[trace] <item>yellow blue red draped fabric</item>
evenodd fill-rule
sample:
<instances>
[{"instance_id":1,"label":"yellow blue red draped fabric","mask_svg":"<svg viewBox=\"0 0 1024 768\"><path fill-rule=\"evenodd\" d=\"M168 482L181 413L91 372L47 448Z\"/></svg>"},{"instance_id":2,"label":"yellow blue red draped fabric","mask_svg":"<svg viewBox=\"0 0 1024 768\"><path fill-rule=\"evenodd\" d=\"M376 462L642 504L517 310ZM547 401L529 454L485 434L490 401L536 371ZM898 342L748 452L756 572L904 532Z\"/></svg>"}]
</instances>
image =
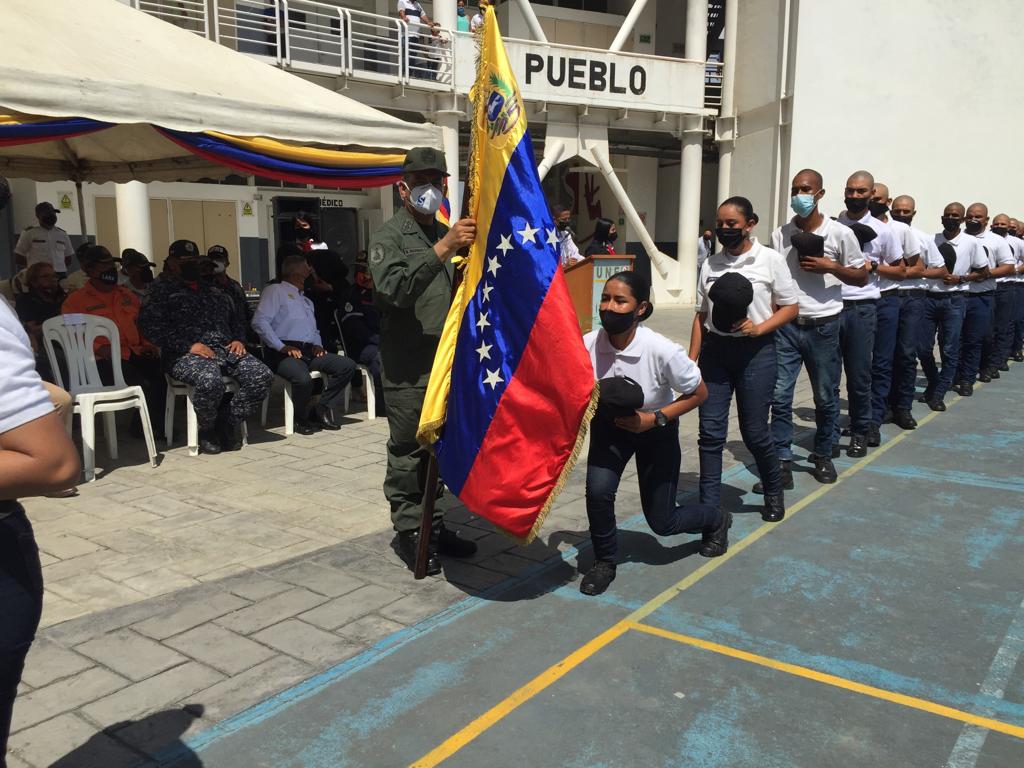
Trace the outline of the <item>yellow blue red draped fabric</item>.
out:
<instances>
[{"instance_id":1,"label":"yellow blue red draped fabric","mask_svg":"<svg viewBox=\"0 0 1024 768\"><path fill-rule=\"evenodd\" d=\"M474 105L468 182L470 215L476 219L477 231L444 329L427 390L418 436L423 443L433 443L442 479L467 507L525 544L533 539L575 462L596 403L597 387L559 262L556 231L541 188L519 89L509 63L493 10L486 9L476 81L470 95Z\"/></svg>"},{"instance_id":2,"label":"yellow blue red draped fabric","mask_svg":"<svg viewBox=\"0 0 1024 768\"><path fill-rule=\"evenodd\" d=\"M335 150L313 147L261 137L237 137L213 131L193 133L177 131L154 126L162 135L192 153L238 171L280 180L332 188L358 188L386 186L400 179L404 154ZM39 116L0 114L0 147L66 139L114 127L114 124L79 117L53 119Z\"/></svg>"},{"instance_id":3,"label":"yellow blue red draped fabric","mask_svg":"<svg viewBox=\"0 0 1024 768\"><path fill-rule=\"evenodd\" d=\"M451 206L448 198L443 198L441 205L435 215L436 220L445 226L450 228L451 224Z\"/></svg>"}]
</instances>

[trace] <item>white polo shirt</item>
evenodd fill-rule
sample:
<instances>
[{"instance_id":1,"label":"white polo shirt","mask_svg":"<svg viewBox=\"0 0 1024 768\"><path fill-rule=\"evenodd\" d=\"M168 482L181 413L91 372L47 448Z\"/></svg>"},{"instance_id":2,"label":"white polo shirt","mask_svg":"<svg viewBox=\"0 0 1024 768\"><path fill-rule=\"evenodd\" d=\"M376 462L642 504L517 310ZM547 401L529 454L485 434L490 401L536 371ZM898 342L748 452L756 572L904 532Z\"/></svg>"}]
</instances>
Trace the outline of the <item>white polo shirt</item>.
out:
<instances>
[{"instance_id":1,"label":"white polo shirt","mask_svg":"<svg viewBox=\"0 0 1024 768\"><path fill-rule=\"evenodd\" d=\"M903 247L888 224L877 219L869 213L859 220L852 220L845 210L839 217L839 221L848 227L855 223L865 224L875 230L878 237L862 246L862 252L869 262L891 265L901 261L903 257ZM877 299L881 297L881 291L900 287L900 282L887 278L880 277L877 273L870 273L867 284L860 286L842 285L843 300Z\"/></svg>"},{"instance_id":2,"label":"white polo shirt","mask_svg":"<svg viewBox=\"0 0 1024 768\"><path fill-rule=\"evenodd\" d=\"M0 378L0 437L7 432L54 411L54 407L35 368L35 361L29 340L21 323L7 301L0 301L0 370L5 371Z\"/></svg>"},{"instance_id":3,"label":"white polo shirt","mask_svg":"<svg viewBox=\"0 0 1024 768\"><path fill-rule=\"evenodd\" d=\"M1008 235L1004 236L1000 236L989 229L984 233L1001 240L1008 250L1016 271L1016 265L1019 260L1016 251L1016 247L1012 239ZM1008 276L1000 277L996 278L996 283L1012 282L1016 282L1017 277L1016 272ZM1001 262L1005 264L1009 262Z\"/></svg>"},{"instance_id":4,"label":"white polo shirt","mask_svg":"<svg viewBox=\"0 0 1024 768\"><path fill-rule=\"evenodd\" d=\"M74 249L66 231L56 226L49 229L38 225L26 228L21 234L14 250L16 254L25 257L27 266L40 262L50 263L57 273L67 273L67 262L74 254Z\"/></svg>"},{"instance_id":5,"label":"white polo shirt","mask_svg":"<svg viewBox=\"0 0 1024 768\"><path fill-rule=\"evenodd\" d=\"M285 339L295 341L311 343L322 347L321 336L317 328L313 303L300 290L290 283L282 282L266 286L261 293L260 301L252 320L252 327L269 347L278 351L283 347Z\"/></svg>"},{"instance_id":6,"label":"white polo shirt","mask_svg":"<svg viewBox=\"0 0 1024 768\"><path fill-rule=\"evenodd\" d=\"M945 264L943 259L937 248L934 236L916 228L909 229L918 240L921 251L921 261L927 269L944 268ZM903 281L902 287L908 289L931 289L934 281L927 278L922 277L913 280Z\"/></svg>"},{"instance_id":7,"label":"white polo shirt","mask_svg":"<svg viewBox=\"0 0 1024 768\"><path fill-rule=\"evenodd\" d=\"M989 268L993 269L1004 264L1015 264L1015 259L1005 239L987 229L975 237L982 245L987 256ZM997 282L1001 282L1009 278L992 278L982 281L970 283L969 292L980 293L994 290Z\"/></svg>"},{"instance_id":8,"label":"white polo shirt","mask_svg":"<svg viewBox=\"0 0 1024 768\"><path fill-rule=\"evenodd\" d=\"M1024 264L1024 239L1020 238L1020 237L1008 236L1007 239L1010 244L1015 256L1017 260L1018 270L1020 265ZM1018 282L1024 282L1024 274L1017 272L1014 279Z\"/></svg>"},{"instance_id":9,"label":"white polo shirt","mask_svg":"<svg viewBox=\"0 0 1024 768\"><path fill-rule=\"evenodd\" d=\"M961 231L952 239L947 239L942 232L935 234L933 240L937 248L944 243L948 243L953 246L956 252L956 259L953 274L961 276L967 275L972 268L980 268L988 266L988 258L978 239ZM929 280L929 291L945 293L967 292L970 285L975 283L963 283L956 285L946 285L942 279ZM942 267L946 265L943 259Z\"/></svg>"},{"instance_id":10,"label":"white polo shirt","mask_svg":"<svg viewBox=\"0 0 1024 768\"><path fill-rule=\"evenodd\" d=\"M716 279L729 272L739 272L751 282L753 289L753 297L746 316L756 325L770 318L773 313L773 304L783 306L797 304L799 299L795 282L784 257L776 251L766 247L753 238L750 250L737 257L723 250L709 256L700 269L696 310L707 315L704 326L708 331L725 336L742 336L742 333L723 333L712 324L713 302L710 298L709 292Z\"/></svg>"},{"instance_id":11,"label":"white polo shirt","mask_svg":"<svg viewBox=\"0 0 1024 768\"><path fill-rule=\"evenodd\" d=\"M590 356L596 380L616 376L626 376L637 382L646 395L642 410L649 411L659 410L677 399L678 395L692 394L702 382L699 368L688 356L680 345L640 324L631 343L624 350L617 350L611 344L606 331L602 328L590 332L582 338Z\"/></svg>"},{"instance_id":12,"label":"white polo shirt","mask_svg":"<svg viewBox=\"0 0 1024 768\"><path fill-rule=\"evenodd\" d=\"M823 275L807 272L800 268L798 253L791 243L792 236L801 231L792 220L773 232L771 238L771 248L784 255L797 289L800 316L811 318L826 317L840 313L843 307L842 281L832 275ZM825 216L821 225L814 233L825 238L824 256L845 267L856 268L864 266L865 259L855 235L851 229Z\"/></svg>"}]
</instances>

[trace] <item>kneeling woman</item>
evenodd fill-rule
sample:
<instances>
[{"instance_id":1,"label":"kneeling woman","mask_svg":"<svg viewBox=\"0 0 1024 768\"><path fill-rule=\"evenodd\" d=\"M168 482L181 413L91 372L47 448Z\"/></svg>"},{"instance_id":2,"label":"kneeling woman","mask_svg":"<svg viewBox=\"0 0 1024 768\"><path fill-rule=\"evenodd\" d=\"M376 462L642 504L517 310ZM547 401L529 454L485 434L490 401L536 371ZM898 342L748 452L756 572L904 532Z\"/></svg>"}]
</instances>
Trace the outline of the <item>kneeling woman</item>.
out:
<instances>
[{"instance_id":1,"label":"kneeling woman","mask_svg":"<svg viewBox=\"0 0 1024 768\"><path fill-rule=\"evenodd\" d=\"M734 196L720 205L717 215L717 239L723 248L703 262L699 278L697 311L692 328L689 353L698 363L709 394L699 412L700 499L704 503L718 507L721 497L722 455L727 436L731 401L735 392L741 437L756 461L764 491L763 520L776 523L784 517L783 480L768 421L776 378L775 330L794 320L798 312L797 288L784 257L750 237L756 219L749 199Z\"/></svg>"},{"instance_id":2,"label":"kneeling woman","mask_svg":"<svg viewBox=\"0 0 1024 768\"><path fill-rule=\"evenodd\" d=\"M601 328L583 337L598 380L626 377L639 385L635 409L630 415L611 417L602 404L592 423L587 469L586 504L596 562L581 582L580 591L591 596L604 592L616 575L617 534L614 502L622 473L635 453L642 510L651 528L657 535L666 536L687 532L704 534L700 553L708 558L724 554L728 546L727 534L732 517L712 504L675 505L681 458L678 417L698 407L708 395L698 369L679 345L639 324L653 313L649 282L634 272L618 272L605 283L600 302Z\"/></svg>"}]
</instances>

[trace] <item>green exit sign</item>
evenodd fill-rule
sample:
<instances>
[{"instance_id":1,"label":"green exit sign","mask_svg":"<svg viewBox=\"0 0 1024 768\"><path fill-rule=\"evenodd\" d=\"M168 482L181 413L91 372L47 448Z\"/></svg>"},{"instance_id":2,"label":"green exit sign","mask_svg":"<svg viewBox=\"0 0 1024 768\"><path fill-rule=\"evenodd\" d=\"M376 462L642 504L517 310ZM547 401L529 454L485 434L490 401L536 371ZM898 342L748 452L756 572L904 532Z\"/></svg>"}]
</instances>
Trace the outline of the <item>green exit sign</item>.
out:
<instances>
[{"instance_id":1,"label":"green exit sign","mask_svg":"<svg viewBox=\"0 0 1024 768\"><path fill-rule=\"evenodd\" d=\"M651 34L641 34L639 37L639 42L648 44L651 43Z\"/></svg>"}]
</instances>

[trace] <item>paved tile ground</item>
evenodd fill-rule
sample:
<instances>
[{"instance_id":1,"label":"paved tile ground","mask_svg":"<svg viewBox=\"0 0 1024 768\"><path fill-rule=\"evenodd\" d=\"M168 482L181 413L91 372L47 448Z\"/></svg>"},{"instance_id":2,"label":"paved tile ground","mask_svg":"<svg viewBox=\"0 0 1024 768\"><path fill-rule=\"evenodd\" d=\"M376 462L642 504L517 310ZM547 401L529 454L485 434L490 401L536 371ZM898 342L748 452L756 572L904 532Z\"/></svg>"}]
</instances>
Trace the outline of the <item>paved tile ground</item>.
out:
<instances>
[{"instance_id":1,"label":"paved tile ground","mask_svg":"<svg viewBox=\"0 0 1024 768\"><path fill-rule=\"evenodd\" d=\"M469 562L447 564L444 575L415 582L390 548L393 535L382 492L388 422L355 413L340 432L284 438L279 407L266 430L251 424L251 444L240 452L194 458L180 445L162 454L158 468L148 467L139 444L124 438L121 459L111 463L99 447L100 476L74 499L30 499L25 503L42 549L46 584L43 626L30 654L14 717L11 764L18 767L113 768L138 764L182 735L199 731L335 664L468 596L477 594L586 539L584 473L577 468L550 515L541 538L527 548L517 546L448 497L441 502L464 535L478 541L479 553ZM683 491L696 487L696 413L683 419ZM653 316L651 326L685 345L693 313L664 309ZM748 459L733 418L725 467ZM623 510L640 506L630 469L618 498ZM804 380L797 391L797 418L808 427L810 393Z\"/></svg>"}]
</instances>

